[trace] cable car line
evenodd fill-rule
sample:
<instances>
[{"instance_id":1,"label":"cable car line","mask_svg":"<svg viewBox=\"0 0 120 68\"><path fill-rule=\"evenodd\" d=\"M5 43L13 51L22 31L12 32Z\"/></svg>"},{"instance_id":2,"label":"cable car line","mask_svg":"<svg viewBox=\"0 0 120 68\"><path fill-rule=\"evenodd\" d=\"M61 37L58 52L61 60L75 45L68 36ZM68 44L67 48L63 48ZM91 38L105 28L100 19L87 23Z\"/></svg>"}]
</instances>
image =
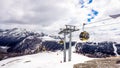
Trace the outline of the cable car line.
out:
<instances>
[{"instance_id":1,"label":"cable car line","mask_svg":"<svg viewBox=\"0 0 120 68\"><path fill-rule=\"evenodd\" d=\"M90 24L91 24L102 21L113 19L115 19L119 17L120 17L120 14L116 14L118 15L109 15L110 18L108 18L100 20L94 22L88 23L85 25Z\"/></svg>"},{"instance_id":2,"label":"cable car line","mask_svg":"<svg viewBox=\"0 0 120 68\"><path fill-rule=\"evenodd\" d=\"M85 25L87 24L83 23L83 27L82 31L83 30L80 34L79 37L81 41L87 41L90 37L89 33L88 32L84 30L85 28ZM116 23L106 24L97 26L87 27L86 28L98 27L102 26L106 26L115 24L119 24L120 22L118 22ZM101 21L112 19L113 18L106 18L108 19L100 20ZM97 22L99 22L98 20ZM91 24L91 23L90 22L90 24Z\"/></svg>"},{"instance_id":3,"label":"cable car line","mask_svg":"<svg viewBox=\"0 0 120 68\"><path fill-rule=\"evenodd\" d=\"M120 22L115 23L107 24L97 26L87 27L86 28L98 27L105 26L109 25L120 24Z\"/></svg>"},{"instance_id":4,"label":"cable car line","mask_svg":"<svg viewBox=\"0 0 120 68\"><path fill-rule=\"evenodd\" d=\"M83 28L82 29L83 31L80 33L79 37L81 41L85 41L88 40L90 36L89 36L89 33L83 29L85 29L85 25L92 24L97 22L105 21L105 20L110 20L110 19L113 19L117 17L107 18L106 19L98 20L99 21L91 22L91 23L83 23ZM86 28L92 28L92 27L101 27L101 26L108 26L108 25L119 24L120 22L117 22L118 23L104 24L104 25L99 25L99 26L86 27ZM110 16L111 17L111 16Z\"/></svg>"},{"instance_id":5,"label":"cable car line","mask_svg":"<svg viewBox=\"0 0 120 68\"><path fill-rule=\"evenodd\" d=\"M91 24L95 24L94 23L103 21L112 19L114 18L108 18L100 20L93 22L89 23L85 23L85 25Z\"/></svg>"}]
</instances>

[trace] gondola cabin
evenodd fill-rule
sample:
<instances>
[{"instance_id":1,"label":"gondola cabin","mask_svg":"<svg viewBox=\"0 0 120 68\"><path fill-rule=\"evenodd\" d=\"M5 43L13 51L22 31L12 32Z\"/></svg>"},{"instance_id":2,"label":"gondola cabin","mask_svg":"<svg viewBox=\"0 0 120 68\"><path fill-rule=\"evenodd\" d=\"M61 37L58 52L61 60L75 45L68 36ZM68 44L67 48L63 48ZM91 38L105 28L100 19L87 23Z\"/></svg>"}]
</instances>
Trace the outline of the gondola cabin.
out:
<instances>
[{"instance_id":1,"label":"gondola cabin","mask_svg":"<svg viewBox=\"0 0 120 68\"><path fill-rule=\"evenodd\" d=\"M89 38L89 33L85 31L84 31L80 33L79 37L81 41L87 41Z\"/></svg>"},{"instance_id":2,"label":"gondola cabin","mask_svg":"<svg viewBox=\"0 0 120 68\"><path fill-rule=\"evenodd\" d=\"M61 40L60 39L59 44L64 44L64 42L65 41Z\"/></svg>"}]
</instances>

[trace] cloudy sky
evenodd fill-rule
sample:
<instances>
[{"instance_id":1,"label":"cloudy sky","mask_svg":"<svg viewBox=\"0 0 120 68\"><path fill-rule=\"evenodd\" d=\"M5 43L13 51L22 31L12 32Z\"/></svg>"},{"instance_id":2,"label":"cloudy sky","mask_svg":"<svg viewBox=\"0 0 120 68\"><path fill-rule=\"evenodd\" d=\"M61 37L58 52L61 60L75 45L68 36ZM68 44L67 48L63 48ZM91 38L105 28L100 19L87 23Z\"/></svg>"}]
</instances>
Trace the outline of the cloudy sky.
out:
<instances>
[{"instance_id":1,"label":"cloudy sky","mask_svg":"<svg viewBox=\"0 0 120 68\"><path fill-rule=\"evenodd\" d=\"M17 26L21 27L28 26L27 28L35 29L39 29L43 30L52 29L54 27L58 26L58 25L55 24L59 24L59 26L60 26L64 24L67 24L69 19L71 18L75 11L76 7L75 8L75 3L77 3L77 1L67 0L59 0L61 1L55 0L0 0L0 10L1 8L0 15L0 23L2 26L3 27L7 26L12 27L17 27Z\"/></svg>"},{"instance_id":2,"label":"cloudy sky","mask_svg":"<svg viewBox=\"0 0 120 68\"><path fill-rule=\"evenodd\" d=\"M83 22L87 23L87 14L90 13L90 9L94 9L98 11L100 13L91 21L95 21L101 18L106 17L111 14L119 13L120 11L120 0L93 0L91 4L87 4L87 2L90 0L82 0L85 2L84 4L86 8L81 8L82 4L80 2L81 0L0 0L0 28L4 29L17 27L20 28L25 28L27 29L50 33L58 33L59 28L63 28L65 24L68 24L75 25L79 28L81 28Z\"/></svg>"}]
</instances>

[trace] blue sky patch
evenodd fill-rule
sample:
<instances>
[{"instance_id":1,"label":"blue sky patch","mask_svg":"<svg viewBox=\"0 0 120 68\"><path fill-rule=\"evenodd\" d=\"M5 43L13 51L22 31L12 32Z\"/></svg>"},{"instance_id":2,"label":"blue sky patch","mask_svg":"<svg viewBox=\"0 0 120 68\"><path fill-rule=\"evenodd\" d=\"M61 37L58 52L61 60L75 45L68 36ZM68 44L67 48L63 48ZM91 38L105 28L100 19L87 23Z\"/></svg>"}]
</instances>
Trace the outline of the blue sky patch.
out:
<instances>
[{"instance_id":1,"label":"blue sky patch","mask_svg":"<svg viewBox=\"0 0 120 68\"><path fill-rule=\"evenodd\" d=\"M91 22L91 19L89 18L88 17L87 22Z\"/></svg>"},{"instance_id":2,"label":"blue sky patch","mask_svg":"<svg viewBox=\"0 0 120 68\"><path fill-rule=\"evenodd\" d=\"M99 12L95 10L92 9L92 13L96 16L97 16Z\"/></svg>"},{"instance_id":3,"label":"blue sky patch","mask_svg":"<svg viewBox=\"0 0 120 68\"><path fill-rule=\"evenodd\" d=\"M89 0L88 4L92 3L93 1L94 0Z\"/></svg>"}]
</instances>

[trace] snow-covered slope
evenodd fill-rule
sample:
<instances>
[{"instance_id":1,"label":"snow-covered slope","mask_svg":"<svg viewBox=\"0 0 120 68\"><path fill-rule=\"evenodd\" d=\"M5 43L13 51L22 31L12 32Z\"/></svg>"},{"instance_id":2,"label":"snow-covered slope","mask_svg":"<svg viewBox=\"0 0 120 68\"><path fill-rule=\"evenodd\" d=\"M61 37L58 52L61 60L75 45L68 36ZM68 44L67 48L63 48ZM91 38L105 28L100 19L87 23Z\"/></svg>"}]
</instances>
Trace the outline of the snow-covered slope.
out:
<instances>
[{"instance_id":1,"label":"snow-covered slope","mask_svg":"<svg viewBox=\"0 0 120 68\"><path fill-rule=\"evenodd\" d=\"M56 52L44 52L36 54L24 56L11 58L4 60L0 61L0 68L73 68L73 65L77 63L83 63L85 61L93 59L94 58L89 58L82 55L78 54L72 52L72 61L70 62L67 61L66 63L64 62L63 61L63 52L62 51L58 51ZM73 46L73 50L74 52L74 48Z\"/></svg>"}]
</instances>

